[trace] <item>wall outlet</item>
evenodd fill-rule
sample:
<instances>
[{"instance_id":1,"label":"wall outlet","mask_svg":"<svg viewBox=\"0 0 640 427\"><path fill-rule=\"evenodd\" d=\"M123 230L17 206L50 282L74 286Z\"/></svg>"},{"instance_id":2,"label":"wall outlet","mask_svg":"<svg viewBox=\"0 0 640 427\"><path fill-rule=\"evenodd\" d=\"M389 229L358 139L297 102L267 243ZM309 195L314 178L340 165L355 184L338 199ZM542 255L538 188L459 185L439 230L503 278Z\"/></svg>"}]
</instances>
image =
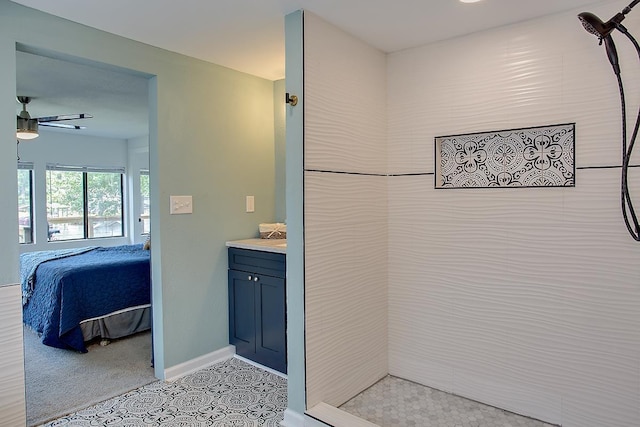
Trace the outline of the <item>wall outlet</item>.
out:
<instances>
[{"instance_id":1,"label":"wall outlet","mask_svg":"<svg viewBox=\"0 0 640 427\"><path fill-rule=\"evenodd\" d=\"M193 211L192 196L170 196L170 214L174 215L175 214L191 214Z\"/></svg>"}]
</instances>

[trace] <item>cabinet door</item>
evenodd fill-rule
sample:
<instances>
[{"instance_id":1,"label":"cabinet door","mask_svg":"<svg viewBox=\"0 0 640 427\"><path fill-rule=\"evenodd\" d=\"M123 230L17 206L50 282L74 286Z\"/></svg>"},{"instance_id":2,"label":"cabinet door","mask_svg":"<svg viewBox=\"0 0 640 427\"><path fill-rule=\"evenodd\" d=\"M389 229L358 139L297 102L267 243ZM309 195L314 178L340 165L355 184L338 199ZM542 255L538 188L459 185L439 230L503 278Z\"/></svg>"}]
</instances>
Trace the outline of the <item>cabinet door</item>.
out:
<instances>
[{"instance_id":1,"label":"cabinet door","mask_svg":"<svg viewBox=\"0 0 640 427\"><path fill-rule=\"evenodd\" d=\"M230 343L235 345L237 354L244 357L251 358L256 351L256 332L255 287L252 274L245 272L233 270L229 270L229 335Z\"/></svg>"},{"instance_id":2,"label":"cabinet door","mask_svg":"<svg viewBox=\"0 0 640 427\"><path fill-rule=\"evenodd\" d=\"M260 275L285 278L286 274L286 255L281 253L274 253L247 249L235 248L229 248L228 253L229 269L251 272Z\"/></svg>"},{"instance_id":3,"label":"cabinet door","mask_svg":"<svg viewBox=\"0 0 640 427\"><path fill-rule=\"evenodd\" d=\"M256 340L256 355L261 363L278 371L286 373L286 333L285 280L281 278L258 275L259 279L256 283Z\"/></svg>"}]
</instances>

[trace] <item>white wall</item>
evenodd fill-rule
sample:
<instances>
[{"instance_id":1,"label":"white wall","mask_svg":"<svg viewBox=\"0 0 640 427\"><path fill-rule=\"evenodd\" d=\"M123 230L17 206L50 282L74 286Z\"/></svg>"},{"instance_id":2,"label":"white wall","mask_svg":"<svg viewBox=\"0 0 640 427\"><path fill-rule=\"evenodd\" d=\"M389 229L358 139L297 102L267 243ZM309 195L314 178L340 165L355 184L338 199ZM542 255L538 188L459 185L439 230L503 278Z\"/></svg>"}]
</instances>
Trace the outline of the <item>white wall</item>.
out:
<instances>
[{"instance_id":1,"label":"white wall","mask_svg":"<svg viewBox=\"0 0 640 427\"><path fill-rule=\"evenodd\" d=\"M64 165L104 167L122 167L127 168L129 155L127 140L105 138L51 131L41 130L39 138L28 141L21 141L18 147L18 153L21 161L32 162L34 166L33 172L34 186L34 219L35 223L34 244L26 244L20 245L21 252L56 249L92 245L110 246L130 243L129 237L102 239L93 239L89 242L85 240L77 241L56 241L48 242L47 236L46 197L46 164L51 163L56 163ZM125 195L125 209L131 206Z\"/></svg>"},{"instance_id":2,"label":"white wall","mask_svg":"<svg viewBox=\"0 0 640 427\"><path fill-rule=\"evenodd\" d=\"M305 122L304 184L306 352L307 408L322 402L337 406L374 383L387 373L387 326L386 310L387 246L386 193L385 56L306 11L304 24Z\"/></svg>"},{"instance_id":3,"label":"white wall","mask_svg":"<svg viewBox=\"0 0 640 427\"><path fill-rule=\"evenodd\" d=\"M622 221L619 198L620 168L606 168L620 165L620 125L617 86L602 46L581 28L574 11L388 55L389 170L394 174L419 174L389 177L389 373L566 427L631 426L640 423L640 246L628 235ZM434 136L505 129L568 122L576 122L576 188L434 190ZM616 34L631 110L635 116L640 84L638 59L629 42ZM626 5L621 2L591 9L600 16L609 17ZM625 23L632 32L640 28L640 14L630 14ZM633 171L632 184L636 199L640 199L640 173Z\"/></svg>"}]
</instances>

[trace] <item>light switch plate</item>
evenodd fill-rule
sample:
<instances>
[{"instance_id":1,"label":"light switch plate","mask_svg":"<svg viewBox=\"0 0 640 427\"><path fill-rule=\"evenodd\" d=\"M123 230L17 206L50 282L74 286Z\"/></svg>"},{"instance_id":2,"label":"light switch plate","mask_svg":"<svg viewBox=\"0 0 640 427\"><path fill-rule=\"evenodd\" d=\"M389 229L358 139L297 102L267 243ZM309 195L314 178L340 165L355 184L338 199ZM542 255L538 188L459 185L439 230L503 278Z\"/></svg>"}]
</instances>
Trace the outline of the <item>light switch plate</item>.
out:
<instances>
[{"instance_id":1,"label":"light switch plate","mask_svg":"<svg viewBox=\"0 0 640 427\"><path fill-rule=\"evenodd\" d=\"M254 196L246 196L246 212L249 213L254 212L255 210L255 205Z\"/></svg>"},{"instance_id":2,"label":"light switch plate","mask_svg":"<svg viewBox=\"0 0 640 427\"><path fill-rule=\"evenodd\" d=\"M170 214L174 215L175 214L191 214L193 211L192 196L170 196Z\"/></svg>"}]
</instances>

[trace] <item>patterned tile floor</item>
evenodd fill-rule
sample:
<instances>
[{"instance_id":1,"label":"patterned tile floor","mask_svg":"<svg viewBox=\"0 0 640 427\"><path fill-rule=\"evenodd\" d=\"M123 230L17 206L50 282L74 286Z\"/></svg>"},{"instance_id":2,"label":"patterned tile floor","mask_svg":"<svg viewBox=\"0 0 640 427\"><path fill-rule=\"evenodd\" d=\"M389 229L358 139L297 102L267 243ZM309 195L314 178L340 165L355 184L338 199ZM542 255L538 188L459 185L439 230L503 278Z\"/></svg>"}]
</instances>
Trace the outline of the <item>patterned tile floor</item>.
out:
<instances>
[{"instance_id":1,"label":"patterned tile floor","mask_svg":"<svg viewBox=\"0 0 640 427\"><path fill-rule=\"evenodd\" d=\"M171 382L156 382L88 408L47 423L45 427L64 426L84 427L89 426L152 426L275 427L279 425L287 405L287 379L263 370L238 359L233 358ZM553 427L547 424L391 376L387 377L340 407L347 412L385 427Z\"/></svg>"},{"instance_id":2,"label":"patterned tile floor","mask_svg":"<svg viewBox=\"0 0 640 427\"><path fill-rule=\"evenodd\" d=\"M383 427L407 427L411 426L422 427L553 427L550 424L524 417L470 400L426 387L397 377L387 376L371 387L344 404L340 409Z\"/></svg>"},{"instance_id":3,"label":"patterned tile floor","mask_svg":"<svg viewBox=\"0 0 640 427\"><path fill-rule=\"evenodd\" d=\"M256 426L271 427L279 426L287 405L287 379L260 369L238 359L233 358L171 382L156 382L83 410L47 423L46 427L61 426L72 426L76 427L91 426L177 426L252 427Z\"/></svg>"}]
</instances>

